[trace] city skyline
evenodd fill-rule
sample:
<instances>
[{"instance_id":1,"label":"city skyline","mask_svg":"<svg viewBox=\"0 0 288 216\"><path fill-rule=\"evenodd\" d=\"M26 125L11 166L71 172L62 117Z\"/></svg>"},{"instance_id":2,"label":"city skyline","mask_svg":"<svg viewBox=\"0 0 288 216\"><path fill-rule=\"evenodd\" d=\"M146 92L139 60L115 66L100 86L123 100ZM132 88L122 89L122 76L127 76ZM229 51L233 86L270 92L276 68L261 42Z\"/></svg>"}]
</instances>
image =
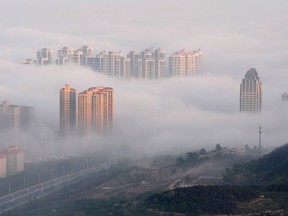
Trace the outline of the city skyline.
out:
<instances>
[{"instance_id":1,"label":"city skyline","mask_svg":"<svg viewBox=\"0 0 288 216\"><path fill-rule=\"evenodd\" d=\"M14 136L9 130L2 137L2 144L19 143L21 148L33 146L33 150L43 151L54 148L56 153L68 149L72 151L84 147L77 145L81 140L72 140L59 144L53 139L59 126L59 89L68 83L76 89L86 89L90 86L111 86L115 91L115 111L113 129L115 133L115 140L102 142L89 141L95 150L104 143L112 148L119 145L126 149L140 149L142 154L149 152L173 151L192 147L213 146L217 142L236 146L255 143L255 128L263 125L263 144L277 145L287 140L286 132L287 128L285 110L280 99L282 93L287 91L287 33L286 26L287 14L285 9L288 3L282 0L277 4L267 0L222 1L216 2L211 0L197 1L180 0L180 2L157 1L133 2L129 0L110 2L105 1L81 3L74 1L40 1L33 0L21 1L3 3L1 14L1 33L0 74L0 95L3 101L10 100L17 104L26 104L37 108L37 127L34 132ZM126 81L104 76L79 65L79 55L93 52L98 53L103 50L128 52L137 48L140 52L151 47L165 49L166 67L170 52L184 49L190 51L201 49L204 53L201 62L201 74L192 77L151 80L133 79ZM261 115L242 115L239 111L239 85L248 68L257 68L263 82L263 103ZM73 48L72 60L77 63L63 67L52 65L45 67L28 67L19 64L23 57L36 56L37 48L47 47L53 49L54 57L59 53L59 64L66 61L64 45L69 49ZM49 50L41 50L41 63L49 62ZM115 53L111 53L110 57L116 59ZM83 44L89 45L85 52Z\"/></svg>"},{"instance_id":2,"label":"city skyline","mask_svg":"<svg viewBox=\"0 0 288 216\"><path fill-rule=\"evenodd\" d=\"M24 0L0 1L0 50L0 151L1 213L25 215L42 214L128 214L244 214L284 214L288 203L285 192L288 173L283 173L287 167L288 137L288 55L287 0L188 0L166 1L101 0L93 1L61 0ZM197 197L189 196L194 193L202 195Z\"/></svg>"},{"instance_id":3,"label":"city skyline","mask_svg":"<svg viewBox=\"0 0 288 216\"><path fill-rule=\"evenodd\" d=\"M157 49L151 48L140 51L130 51L125 54L123 51L106 51L104 50L98 53L93 54L93 48L86 45L78 49L68 48L70 47L63 47L57 51L57 56L54 57L52 49L46 48L39 49L36 53L36 59L30 58L21 61L20 63L24 65L28 65L32 64L40 66L53 64L60 65L74 64L93 69L95 71L114 77L128 79L132 78L145 79L160 79L173 76L174 77L192 76L200 72L200 59L203 54L200 49L193 51L187 51L184 49L174 52L167 57L167 64L166 61L166 52L160 48Z\"/></svg>"}]
</instances>

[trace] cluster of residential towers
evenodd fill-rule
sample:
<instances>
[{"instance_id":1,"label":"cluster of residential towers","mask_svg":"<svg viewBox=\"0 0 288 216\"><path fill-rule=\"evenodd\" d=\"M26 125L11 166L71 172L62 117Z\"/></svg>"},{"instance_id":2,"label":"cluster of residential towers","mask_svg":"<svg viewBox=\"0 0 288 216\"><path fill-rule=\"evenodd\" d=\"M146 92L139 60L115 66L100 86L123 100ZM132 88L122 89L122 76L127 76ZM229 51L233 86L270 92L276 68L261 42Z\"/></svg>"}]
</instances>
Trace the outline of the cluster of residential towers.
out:
<instances>
[{"instance_id":1,"label":"cluster of residential towers","mask_svg":"<svg viewBox=\"0 0 288 216\"><path fill-rule=\"evenodd\" d=\"M64 88L60 89L60 132L61 136L77 135L85 135L89 133L95 133L102 136L108 136L112 129L113 117L113 89L109 87L104 87L100 86L96 87L92 87L82 92L77 95L76 89L72 88L69 84L65 84Z\"/></svg>"},{"instance_id":2,"label":"cluster of residential towers","mask_svg":"<svg viewBox=\"0 0 288 216\"><path fill-rule=\"evenodd\" d=\"M77 94L76 89L72 88L69 84L65 84L64 88L60 89L60 132L61 136L76 135L83 135L93 132L99 135L106 136L111 132L113 121L113 89L110 87L102 87L102 86L90 88L82 92ZM251 68L246 74L240 85L240 112L255 113L261 111L262 101L262 83L255 68Z\"/></svg>"},{"instance_id":3,"label":"cluster of residential towers","mask_svg":"<svg viewBox=\"0 0 288 216\"><path fill-rule=\"evenodd\" d=\"M202 54L200 50L190 51L181 50L176 52L169 56L169 68L166 72L166 56L165 51L159 48L157 49L150 48L139 52L130 51L127 55L120 51L104 51L100 52L95 55L93 53L93 48L84 45L81 49L74 49L67 47L63 47L57 51L57 56L54 60L52 49L44 48L38 50L36 59L27 59L21 62L23 64L48 65L54 63L58 65L64 65L70 63L80 65L110 76L128 79L132 77L142 79L160 79L169 76L179 77L186 76L190 76L195 74L198 72L199 68L200 57Z\"/></svg>"}]
</instances>

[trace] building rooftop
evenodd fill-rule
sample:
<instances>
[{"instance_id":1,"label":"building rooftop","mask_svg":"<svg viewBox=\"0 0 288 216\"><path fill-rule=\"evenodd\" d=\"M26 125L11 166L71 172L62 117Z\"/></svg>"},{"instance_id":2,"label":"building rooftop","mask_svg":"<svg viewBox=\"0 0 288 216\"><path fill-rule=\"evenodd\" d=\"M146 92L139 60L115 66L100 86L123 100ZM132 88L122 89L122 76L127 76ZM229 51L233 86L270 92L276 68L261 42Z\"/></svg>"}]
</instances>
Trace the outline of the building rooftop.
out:
<instances>
[{"instance_id":1,"label":"building rooftop","mask_svg":"<svg viewBox=\"0 0 288 216\"><path fill-rule=\"evenodd\" d=\"M252 68L248 70L245 75L245 79L249 79L247 80L251 79L254 79L259 78L258 75L258 74L255 68Z\"/></svg>"}]
</instances>

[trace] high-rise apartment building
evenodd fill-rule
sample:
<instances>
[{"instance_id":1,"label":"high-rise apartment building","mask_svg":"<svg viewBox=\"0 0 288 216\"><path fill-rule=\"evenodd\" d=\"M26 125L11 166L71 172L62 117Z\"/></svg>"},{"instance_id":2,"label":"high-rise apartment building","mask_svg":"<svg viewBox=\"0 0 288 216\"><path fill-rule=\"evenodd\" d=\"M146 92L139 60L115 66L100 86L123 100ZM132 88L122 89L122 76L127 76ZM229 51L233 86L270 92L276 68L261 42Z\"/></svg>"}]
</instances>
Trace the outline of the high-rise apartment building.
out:
<instances>
[{"instance_id":1,"label":"high-rise apartment building","mask_svg":"<svg viewBox=\"0 0 288 216\"><path fill-rule=\"evenodd\" d=\"M7 176L7 155L2 152L0 152L0 178L3 178Z\"/></svg>"},{"instance_id":2,"label":"high-rise apartment building","mask_svg":"<svg viewBox=\"0 0 288 216\"><path fill-rule=\"evenodd\" d=\"M72 63L84 66L88 65L87 64L87 58L92 56L93 52L93 48L91 48L87 46L83 46L82 48L75 50L71 48L65 47L60 48L57 53L57 58L55 59L55 63L58 65L64 65L68 63Z\"/></svg>"},{"instance_id":3,"label":"high-rise apartment building","mask_svg":"<svg viewBox=\"0 0 288 216\"><path fill-rule=\"evenodd\" d=\"M154 51L155 67L155 78L157 79L164 78L166 74L165 75L165 71L166 65L165 67L166 62L165 57L165 51L164 51L159 48L155 50Z\"/></svg>"},{"instance_id":4,"label":"high-rise apartment building","mask_svg":"<svg viewBox=\"0 0 288 216\"><path fill-rule=\"evenodd\" d=\"M37 51L37 59L35 60L35 64L40 65L45 65L52 64L53 62L53 50L48 48L43 48Z\"/></svg>"},{"instance_id":5,"label":"high-rise apartment building","mask_svg":"<svg viewBox=\"0 0 288 216\"><path fill-rule=\"evenodd\" d=\"M9 101L3 101L3 102L0 106L0 128L2 131L8 129L23 129L33 125L34 119L34 108L29 106L25 106L11 105Z\"/></svg>"},{"instance_id":6,"label":"high-rise apartment building","mask_svg":"<svg viewBox=\"0 0 288 216\"><path fill-rule=\"evenodd\" d=\"M200 60L200 58L202 54L200 50L194 51L190 51L180 50L180 51L173 53L169 58L169 72L171 76L178 77L190 76L196 74L198 71Z\"/></svg>"},{"instance_id":7,"label":"high-rise apartment building","mask_svg":"<svg viewBox=\"0 0 288 216\"><path fill-rule=\"evenodd\" d=\"M57 51L57 58L55 59L55 63L58 65L63 65L67 64L70 60L72 54L73 54L74 51L75 50L67 47L63 47Z\"/></svg>"},{"instance_id":8,"label":"high-rise apartment building","mask_svg":"<svg viewBox=\"0 0 288 216\"><path fill-rule=\"evenodd\" d=\"M30 106L26 106L22 105L21 107L20 105L20 128L26 128L33 125L33 124L35 120L35 108Z\"/></svg>"},{"instance_id":9,"label":"high-rise apartment building","mask_svg":"<svg viewBox=\"0 0 288 216\"><path fill-rule=\"evenodd\" d=\"M110 133L112 129L113 117L113 89L109 87L104 87L100 86L98 87L93 87L86 90L78 94L78 131L80 135L84 135L90 132L95 132L100 135L106 136Z\"/></svg>"},{"instance_id":10,"label":"high-rise apartment building","mask_svg":"<svg viewBox=\"0 0 288 216\"><path fill-rule=\"evenodd\" d=\"M161 50L160 48L155 50L152 47L151 49L147 49L139 53L135 52L136 51L131 51L127 56L130 60L131 76L142 79L160 79L164 77L165 75L165 51Z\"/></svg>"},{"instance_id":11,"label":"high-rise apartment building","mask_svg":"<svg viewBox=\"0 0 288 216\"><path fill-rule=\"evenodd\" d=\"M86 60L87 67L89 67L96 71L113 77L130 78L130 73L131 75L130 68L130 59L125 57L122 53L121 51L117 52L111 51L105 52L107 51L102 51L94 57L90 56L87 57Z\"/></svg>"},{"instance_id":12,"label":"high-rise apartment building","mask_svg":"<svg viewBox=\"0 0 288 216\"><path fill-rule=\"evenodd\" d=\"M253 113L259 112L261 111L262 103L262 83L255 68L250 68L246 73L244 78L241 83L240 88L240 112Z\"/></svg>"},{"instance_id":13,"label":"high-rise apartment building","mask_svg":"<svg viewBox=\"0 0 288 216\"><path fill-rule=\"evenodd\" d=\"M18 148L14 146L12 146L2 152L7 156L7 176L15 174L19 172L24 171L24 155L23 151L22 151Z\"/></svg>"},{"instance_id":14,"label":"high-rise apartment building","mask_svg":"<svg viewBox=\"0 0 288 216\"><path fill-rule=\"evenodd\" d=\"M81 61L81 65L86 66L87 66L87 60L88 58L93 56L93 48L89 47L86 45L82 47L82 51L83 53Z\"/></svg>"},{"instance_id":15,"label":"high-rise apartment building","mask_svg":"<svg viewBox=\"0 0 288 216\"><path fill-rule=\"evenodd\" d=\"M71 135L75 133L76 131L76 125L77 107L77 103L76 90L69 85L70 84L65 84L64 88L60 89L59 105L60 109L60 114L59 112L60 120L60 135L63 136Z\"/></svg>"}]
</instances>

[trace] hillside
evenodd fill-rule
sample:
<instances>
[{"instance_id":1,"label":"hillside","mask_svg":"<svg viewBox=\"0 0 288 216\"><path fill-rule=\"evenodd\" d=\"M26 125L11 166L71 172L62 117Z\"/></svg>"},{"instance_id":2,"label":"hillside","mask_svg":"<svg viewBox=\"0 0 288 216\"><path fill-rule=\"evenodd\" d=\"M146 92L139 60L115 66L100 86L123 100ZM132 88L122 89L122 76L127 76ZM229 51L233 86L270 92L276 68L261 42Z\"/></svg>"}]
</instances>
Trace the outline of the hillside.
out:
<instances>
[{"instance_id":1,"label":"hillside","mask_svg":"<svg viewBox=\"0 0 288 216\"><path fill-rule=\"evenodd\" d=\"M19 216L54 215L86 216L99 215L144 215L184 215L229 214L245 215L249 214L260 215L288 215L288 185L287 181L288 165L287 167L288 144L276 149L269 154L257 160L246 163L238 164L227 170L224 179L230 185L201 185L190 187L176 188L171 190L167 190L174 181L172 176L180 174L174 170L177 165L178 172L187 170L190 166L193 171L197 170L197 163L190 159L197 154L189 154L175 166L160 168L159 169L132 167L119 163L106 170L85 179L80 183L65 187L64 189L46 198L38 200L31 200L31 202L10 212L4 213L3 216ZM214 162L223 158L227 162L227 156L220 157L222 154L218 154L210 159ZM211 170L216 169L211 164ZM196 157L196 161L200 158Z\"/></svg>"},{"instance_id":2,"label":"hillside","mask_svg":"<svg viewBox=\"0 0 288 216\"><path fill-rule=\"evenodd\" d=\"M161 193L152 195L148 197L145 201L146 206L150 208L157 209L160 211L169 212L173 212L189 214L197 215L201 213L218 214L229 214L236 211L238 202L249 201L258 197L259 195L257 191L248 187L232 186L192 186L194 187L179 188Z\"/></svg>"},{"instance_id":3,"label":"hillside","mask_svg":"<svg viewBox=\"0 0 288 216\"><path fill-rule=\"evenodd\" d=\"M232 169L227 169L224 178L224 182L234 184L258 185L281 184L287 184L288 180L288 144L284 144L286 145L281 146L270 153L257 160L254 160L250 162L242 164L235 164Z\"/></svg>"}]
</instances>

